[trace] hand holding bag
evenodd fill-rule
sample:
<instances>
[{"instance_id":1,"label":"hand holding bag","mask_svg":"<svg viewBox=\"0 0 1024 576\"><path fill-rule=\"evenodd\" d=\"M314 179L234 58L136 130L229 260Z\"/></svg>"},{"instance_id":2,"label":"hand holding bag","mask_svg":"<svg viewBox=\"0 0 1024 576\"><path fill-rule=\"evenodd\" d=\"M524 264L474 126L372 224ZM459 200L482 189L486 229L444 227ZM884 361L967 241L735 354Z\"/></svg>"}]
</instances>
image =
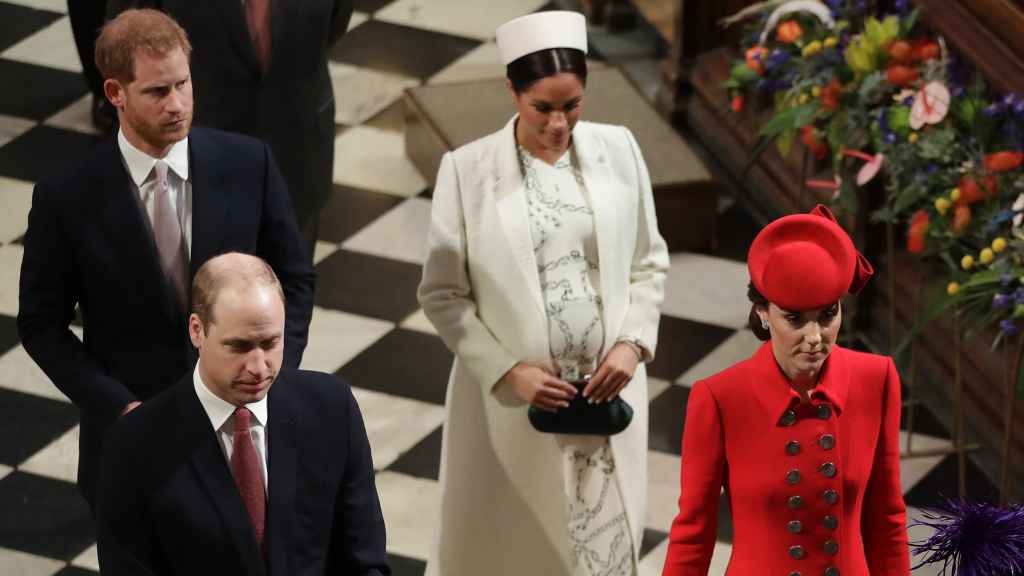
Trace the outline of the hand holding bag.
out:
<instances>
[{"instance_id":1,"label":"hand holding bag","mask_svg":"<svg viewBox=\"0 0 1024 576\"><path fill-rule=\"evenodd\" d=\"M589 381L589 379L571 382L579 391L569 403L568 407L562 408L555 412L544 411L531 405L528 410L528 417L532 426L540 432L558 434L576 434L606 436L618 434L627 428L633 417L633 411L630 405L619 396L607 402L596 404L589 404L583 396L582 391Z\"/></svg>"}]
</instances>

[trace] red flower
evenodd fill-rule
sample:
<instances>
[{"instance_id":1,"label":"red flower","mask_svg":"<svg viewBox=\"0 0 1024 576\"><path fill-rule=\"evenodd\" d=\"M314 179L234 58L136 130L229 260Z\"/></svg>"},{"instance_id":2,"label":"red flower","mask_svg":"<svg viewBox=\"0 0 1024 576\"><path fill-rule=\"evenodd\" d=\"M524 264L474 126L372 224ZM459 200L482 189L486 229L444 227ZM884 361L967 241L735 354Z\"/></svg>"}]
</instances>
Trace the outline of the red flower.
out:
<instances>
[{"instance_id":1,"label":"red flower","mask_svg":"<svg viewBox=\"0 0 1024 576\"><path fill-rule=\"evenodd\" d=\"M919 79L919 73L917 69L902 65L896 64L888 68L886 73L887 79L891 84L899 86L908 86Z\"/></svg>"},{"instance_id":2,"label":"red flower","mask_svg":"<svg viewBox=\"0 0 1024 576\"><path fill-rule=\"evenodd\" d=\"M895 63L905 63L909 62L912 56L913 49L910 43L903 40L897 40L890 45L888 51L889 58Z\"/></svg>"},{"instance_id":3,"label":"red flower","mask_svg":"<svg viewBox=\"0 0 1024 576\"><path fill-rule=\"evenodd\" d=\"M1005 172L1018 168L1024 161L1024 152L1019 152L1003 151L987 155L984 159L983 164L985 169L990 172Z\"/></svg>"},{"instance_id":4,"label":"red flower","mask_svg":"<svg viewBox=\"0 0 1024 576\"><path fill-rule=\"evenodd\" d=\"M762 75L764 71L764 61L767 56L768 52L763 46L755 46L748 49L745 54L745 61L747 66L750 70L755 71L758 75Z\"/></svg>"},{"instance_id":5,"label":"red flower","mask_svg":"<svg viewBox=\"0 0 1024 576\"><path fill-rule=\"evenodd\" d=\"M803 31L798 22L794 20L788 20L779 24L777 30L777 37L780 42L790 44L795 42L802 37Z\"/></svg>"},{"instance_id":6,"label":"red flower","mask_svg":"<svg viewBox=\"0 0 1024 576\"><path fill-rule=\"evenodd\" d=\"M745 104L744 97L738 94L733 96L731 100L731 108L733 112L738 113L742 112Z\"/></svg>"},{"instance_id":7,"label":"red flower","mask_svg":"<svg viewBox=\"0 0 1024 576\"><path fill-rule=\"evenodd\" d=\"M960 196L956 203L959 205L969 205L983 200L992 198L998 194L998 180L994 175L989 175L979 180L971 176L963 176L959 184Z\"/></svg>"},{"instance_id":8,"label":"red flower","mask_svg":"<svg viewBox=\"0 0 1024 576\"><path fill-rule=\"evenodd\" d=\"M826 110L833 111L839 108L839 99L841 94L842 86L838 79L833 78L830 83L823 88L820 96L822 105Z\"/></svg>"},{"instance_id":9,"label":"red flower","mask_svg":"<svg viewBox=\"0 0 1024 576\"><path fill-rule=\"evenodd\" d=\"M907 247L908 251L915 253L920 253L924 251L926 242L926 236L929 223L929 217L927 212L923 210L919 210L914 215L911 220L908 230Z\"/></svg>"},{"instance_id":10,"label":"red flower","mask_svg":"<svg viewBox=\"0 0 1024 576\"><path fill-rule=\"evenodd\" d=\"M941 52L939 45L935 41L925 38L915 40L912 44L912 48L911 57L917 61L923 61L938 58Z\"/></svg>"},{"instance_id":11,"label":"red flower","mask_svg":"<svg viewBox=\"0 0 1024 576\"><path fill-rule=\"evenodd\" d=\"M811 125L806 125L801 128L801 139L803 143L814 155L818 159L824 159L828 154L828 146L818 138L817 130Z\"/></svg>"}]
</instances>

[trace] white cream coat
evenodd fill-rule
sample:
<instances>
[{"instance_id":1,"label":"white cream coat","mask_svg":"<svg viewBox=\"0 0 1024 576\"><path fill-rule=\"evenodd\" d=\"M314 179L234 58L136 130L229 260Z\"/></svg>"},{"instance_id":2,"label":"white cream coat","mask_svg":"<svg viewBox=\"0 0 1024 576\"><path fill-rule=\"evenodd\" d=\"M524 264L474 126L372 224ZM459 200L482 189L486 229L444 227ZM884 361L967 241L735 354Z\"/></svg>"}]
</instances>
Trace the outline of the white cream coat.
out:
<instances>
[{"instance_id":1,"label":"white cream coat","mask_svg":"<svg viewBox=\"0 0 1024 576\"><path fill-rule=\"evenodd\" d=\"M441 464L441 519L427 574L449 576L556 576L570 573L562 456L554 436L537 432L528 424L526 404L496 383L516 362L523 361L551 368L547 323L530 232L524 186L517 157L513 118L503 129L443 156L434 191L428 253L418 294L425 313L456 357L448 384ZM573 131L573 142L594 211L604 313L605 353L622 337L642 341L647 361L653 358L668 260L667 248L657 229L649 174L633 135L624 127L578 122ZM626 431L610 438L635 549L640 545L645 512L648 395L645 369L642 363L621 396L634 408L634 418Z\"/></svg>"}]
</instances>

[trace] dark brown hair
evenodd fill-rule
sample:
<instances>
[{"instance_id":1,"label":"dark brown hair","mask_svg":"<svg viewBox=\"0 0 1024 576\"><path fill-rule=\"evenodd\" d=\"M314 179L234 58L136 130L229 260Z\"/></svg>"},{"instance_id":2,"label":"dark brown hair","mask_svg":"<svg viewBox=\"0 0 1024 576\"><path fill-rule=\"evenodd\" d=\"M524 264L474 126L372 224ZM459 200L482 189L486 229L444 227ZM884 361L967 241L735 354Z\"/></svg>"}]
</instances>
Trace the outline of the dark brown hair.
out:
<instances>
[{"instance_id":1,"label":"dark brown hair","mask_svg":"<svg viewBox=\"0 0 1024 576\"><path fill-rule=\"evenodd\" d=\"M575 74L584 86L586 85L587 71L586 56L582 50L570 48L551 48L529 53L507 64L507 77L511 82L513 90L518 94L527 90L535 83L547 77L565 72Z\"/></svg>"},{"instance_id":2,"label":"dark brown hair","mask_svg":"<svg viewBox=\"0 0 1024 576\"><path fill-rule=\"evenodd\" d=\"M150 9L130 9L122 12L103 26L97 39L94 56L96 65L104 79L114 79L123 83L131 83L134 79L134 63L136 54L141 50L150 56L157 57L167 55L177 48L181 48L188 59L191 55L192 47L185 31L174 19L161 11Z\"/></svg>"},{"instance_id":3,"label":"dark brown hair","mask_svg":"<svg viewBox=\"0 0 1024 576\"><path fill-rule=\"evenodd\" d=\"M748 326L755 336L762 341L768 341L771 337L770 332L767 328L763 327L761 319L757 312L758 307L767 310L769 303L767 299L763 296L751 282L748 285L747 295L752 304L748 320Z\"/></svg>"}]
</instances>

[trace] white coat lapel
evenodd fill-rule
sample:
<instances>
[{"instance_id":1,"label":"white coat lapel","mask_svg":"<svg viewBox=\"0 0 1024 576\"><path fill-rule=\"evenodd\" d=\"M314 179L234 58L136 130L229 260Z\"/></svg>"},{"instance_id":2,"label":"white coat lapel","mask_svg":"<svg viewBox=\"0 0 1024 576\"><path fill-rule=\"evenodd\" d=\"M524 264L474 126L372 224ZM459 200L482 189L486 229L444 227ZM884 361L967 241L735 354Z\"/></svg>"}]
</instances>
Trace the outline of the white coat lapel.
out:
<instances>
[{"instance_id":1,"label":"white coat lapel","mask_svg":"<svg viewBox=\"0 0 1024 576\"><path fill-rule=\"evenodd\" d=\"M530 228L530 224L525 195L525 187L519 165L514 132L515 117L502 130L495 151L494 165L498 168L494 180L493 194L501 222L515 261L522 275L532 299L540 312L544 315L544 308Z\"/></svg>"},{"instance_id":2,"label":"white coat lapel","mask_svg":"<svg viewBox=\"0 0 1024 576\"><path fill-rule=\"evenodd\" d=\"M619 264L615 259L619 256L613 249L616 244L615 233L620 229L612 201L614 176L611 172L607 149L603 140L599 137L581 121L574 129L573 143L594 217L595 233L597 243L602 299L606 306L604 331L605 337L603 353L607 353L618 337L608 326L608 317L615 317L607 307L615 302L613 295L616 287L613 271L619 269Z\"/></svg>"}]
</instances>

